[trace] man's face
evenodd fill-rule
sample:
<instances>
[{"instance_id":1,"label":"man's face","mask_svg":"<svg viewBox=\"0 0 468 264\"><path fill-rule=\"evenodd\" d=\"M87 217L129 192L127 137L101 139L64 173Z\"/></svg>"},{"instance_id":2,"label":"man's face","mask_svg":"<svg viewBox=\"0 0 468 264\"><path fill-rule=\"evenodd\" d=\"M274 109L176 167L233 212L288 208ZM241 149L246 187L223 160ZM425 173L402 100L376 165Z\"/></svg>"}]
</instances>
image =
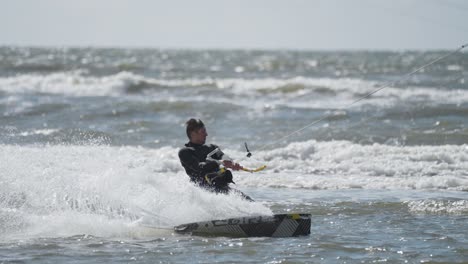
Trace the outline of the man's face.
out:
<instances>
[{"instance_id":1,"label":"man's face","mask_svg":"<svg viewBox=\"0 0 468 264\"><path fill-rule=\"evenodd\" d=\"M197 144L205 144L206 140L206 138L208 135L206 128L201 128L197 130L196 130L191 133L191 142Z\"/></svg>"}]
</instances>

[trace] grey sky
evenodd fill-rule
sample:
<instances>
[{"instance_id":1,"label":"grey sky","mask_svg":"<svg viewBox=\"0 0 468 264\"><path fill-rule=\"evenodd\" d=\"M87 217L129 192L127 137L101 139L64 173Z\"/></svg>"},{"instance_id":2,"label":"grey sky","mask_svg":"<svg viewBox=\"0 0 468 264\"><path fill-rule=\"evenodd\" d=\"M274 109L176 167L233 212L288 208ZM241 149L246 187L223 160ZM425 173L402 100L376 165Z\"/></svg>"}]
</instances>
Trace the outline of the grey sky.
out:
<instances>
[{"instance_id":1,"label":"grey sky","mask_svg":"<svg viewBox=\"0 0 468 264\"><path fill-rule=\"evenodd\" d=\"M216 0L169 0L165 1L147 0L0 0L0 45L69 46L107 46L130 47L183 48L242 48L332 50L355 49L452 49L468 42L468 2L464 0L278 0L234 0L230 1Z\"/></svg>"}]
</instances>

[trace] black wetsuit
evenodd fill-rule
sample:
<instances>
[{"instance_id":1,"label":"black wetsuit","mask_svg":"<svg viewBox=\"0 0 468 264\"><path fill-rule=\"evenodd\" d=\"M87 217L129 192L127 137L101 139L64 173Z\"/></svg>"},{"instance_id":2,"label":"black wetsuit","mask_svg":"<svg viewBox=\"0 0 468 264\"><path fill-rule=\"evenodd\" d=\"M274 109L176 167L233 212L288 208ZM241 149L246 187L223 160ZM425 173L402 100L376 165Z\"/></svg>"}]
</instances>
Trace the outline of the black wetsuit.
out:
<instances>
[{"instance_id":1,"label":"black wetsuit","mask_svg":"<svg viewBox=\"0 0 468 264\"><path fill-rule=\"evenodd\" d=\"M186 146L184 148L180 149L178 154L182 165L190 178L191 181L204 188L219 193L228 193L232 190L229 187L229 183L233 183L231 171L225 169L224 173L219 173L220 166L216 160L221 160L224 154L221 150L219 150L211 156L212 160L207 160L207 155L219 147L213 144L205 144L201 145L190 142L184 145ZM233 191L239 192L245 199L253 201L250 197L237 190Z\"/></svg>"},{"instance_id":2,"label":"black wetsuit","mask_svg":"<svg viewBox=\"0 0 468 264\"><path fill-rule=\"evenodd\" d=\"M218 147L212 144L207 145L205 144L201 145L190 142L186 144L185 143L185 147L179 150L179 158L183 167L184 167L186 172L189 176L191 181L203 187L209 187L210 185L206 180L205 175L212 173L216 173L219 169L219 164L215 161L211 160L207 160L207 155ZM211 156L216 160L221 160L223 153L219 151Z\"/></svg>"}]
</instances>

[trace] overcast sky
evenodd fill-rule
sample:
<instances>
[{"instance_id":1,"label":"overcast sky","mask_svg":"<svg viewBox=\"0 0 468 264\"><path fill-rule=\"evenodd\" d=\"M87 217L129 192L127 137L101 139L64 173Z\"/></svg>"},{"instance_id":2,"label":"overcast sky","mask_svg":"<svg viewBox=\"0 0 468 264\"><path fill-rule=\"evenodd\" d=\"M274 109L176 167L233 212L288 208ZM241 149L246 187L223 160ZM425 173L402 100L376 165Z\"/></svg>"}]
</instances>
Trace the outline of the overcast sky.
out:
<instances>
[{"instance_id":1,"label":"overcast sky","mask_svg":"<svg viewBox=\"0 0 468 264\"><path fill-rule=\"evenodd\" d=\"M216 48L229 49L234 48L323 50L389 49L393 50L412 49L454 49L468 42L468 1L464 0L231 0L166 0L0 0L0 45L67 46L151 47L158 48Z\"/></svg>"}]
</instances>

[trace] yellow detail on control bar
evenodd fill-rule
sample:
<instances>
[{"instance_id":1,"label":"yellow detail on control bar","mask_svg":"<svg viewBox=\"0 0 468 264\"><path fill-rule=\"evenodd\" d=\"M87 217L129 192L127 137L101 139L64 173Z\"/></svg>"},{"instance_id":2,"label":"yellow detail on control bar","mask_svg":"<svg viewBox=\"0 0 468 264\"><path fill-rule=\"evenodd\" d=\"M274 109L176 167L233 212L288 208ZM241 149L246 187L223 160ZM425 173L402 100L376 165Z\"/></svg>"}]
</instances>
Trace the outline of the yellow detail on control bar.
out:
<instances>
[{"instance_id":1,"label":"yellow detail on control bar","mask_svg":"<svg viewBox=\"0 0 468 264\"><path fill-rule=\"evenodd\" d=\"M264 166L261 166L255 169L242 168L243 171L254 173L252 172L258 172L264 170L266 167L266 165L262 165Z\"/></svg>"}]
</instances>

